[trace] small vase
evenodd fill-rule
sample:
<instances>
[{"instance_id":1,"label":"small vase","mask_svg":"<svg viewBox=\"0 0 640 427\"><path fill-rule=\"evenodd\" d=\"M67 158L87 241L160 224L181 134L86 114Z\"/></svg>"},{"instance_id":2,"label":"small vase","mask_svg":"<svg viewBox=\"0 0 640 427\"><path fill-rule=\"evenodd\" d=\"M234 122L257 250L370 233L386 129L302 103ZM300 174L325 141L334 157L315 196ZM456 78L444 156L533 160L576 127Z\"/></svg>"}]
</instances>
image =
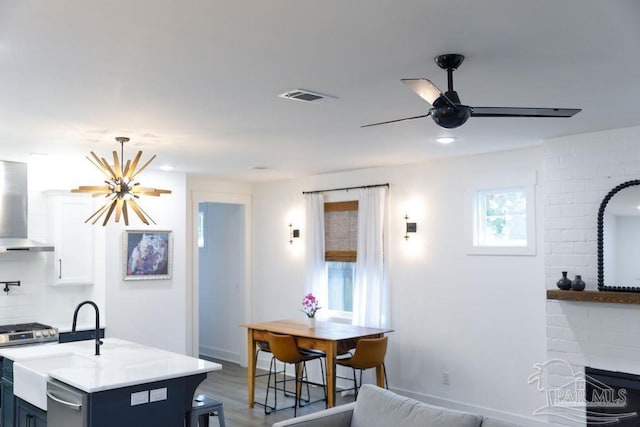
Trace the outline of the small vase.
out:
<instances>
[{"instance_id":1,"label":"small vase","mask_svg":"<svg viewBox=\"0 0 640 427\"><path fill-rule=\"evenodd\" d=\"M571 283L571 289L575 291L583 291L585 288L585 282L581 279L581 275L576 275L574 280Z\"/></svg>"},{"instance_id":2,"label":"small vase","mask_svg":"<svg viewBox=\"0 0 640 427\"><path fill-rule=\"evenodd\" d=\"M571 279L568 279L566 270L562 272L562 277L557 283L557 287L562 290L570 290L572 286L572 282Z\"/></svg>"},{"instance_id":3,"label":"small vase","mask_svg":"<svg viewBox=\"0 0 640 427\"><path fill-rule=\"evenodd\" d=\"M310 329L314 329L315 327L316 322L314 321L316 320L315 317L307 317L308 325L308 326Z\"/></svg>"}]
</instances>

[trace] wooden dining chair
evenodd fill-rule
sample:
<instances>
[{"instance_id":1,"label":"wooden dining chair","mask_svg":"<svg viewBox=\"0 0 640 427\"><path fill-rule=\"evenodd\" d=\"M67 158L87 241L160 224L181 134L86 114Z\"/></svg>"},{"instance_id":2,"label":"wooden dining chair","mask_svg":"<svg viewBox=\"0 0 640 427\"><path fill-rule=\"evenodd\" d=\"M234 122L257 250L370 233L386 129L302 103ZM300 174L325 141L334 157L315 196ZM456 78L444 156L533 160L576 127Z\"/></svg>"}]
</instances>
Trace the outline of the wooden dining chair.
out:
<instances>
[{"instance_id":1,"label":"wooden dining chair","mask_svg":"<svg viewBox=\"0 0 640 427\"><path fill-rule=\"evenodd\" d=\"M286 363L295 365L295 386L294 417L297 416L297 408L303 406L301 400L302 385L307 385L308 403L315 403L310 401L310 397L309 384L322 386L324 393L324 399L318 399L325 401L325 408L327 405L327 396L326 385L324 379L324 370L322 360L323 354L321 353L308 351L298 348L294 336L288 335L276 334L269 332L268 337L269 348L273 356L270 368L264 405L266 415L272 411L286 408L277 408L277 377L275 377L276 366L274 362L279 361ZM322 373L322 384L315 383L308 380L307 373L306 362L319 359ZM271 388L271 382L272 372L274 376L274 406L268 405L269 391Z\"/></svg>"},{"instance_id":2,"label":"wooden dining chair","mask_svg":"<svg viewBox=\"0 0 640 427\"><path fill-rule=\"evenodd\" d=\"M365 370L379 367L383 368L385 388L388 388L388 383L384 361L387 349L388 337L385 336L380 338L361 339L357 342L355 350L352 356L335 360L336 364L347 367L352 368L354 388L345 390L345 391L354 390L356 399L359 388L362 383L362 374ZM360 384L358 384L356 377L356 370L360 370Z\"/></svg>"}]
</instances>

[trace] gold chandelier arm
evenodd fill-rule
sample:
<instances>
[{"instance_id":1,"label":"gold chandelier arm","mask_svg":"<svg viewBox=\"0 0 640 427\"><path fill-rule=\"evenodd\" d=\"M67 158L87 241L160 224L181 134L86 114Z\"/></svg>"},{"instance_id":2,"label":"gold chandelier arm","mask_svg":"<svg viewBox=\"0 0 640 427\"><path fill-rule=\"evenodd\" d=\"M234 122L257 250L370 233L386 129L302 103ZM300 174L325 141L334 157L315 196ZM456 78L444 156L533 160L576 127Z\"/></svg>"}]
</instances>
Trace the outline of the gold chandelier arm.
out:
<instances>
[{"instance_id":1,"label":"gold chandelier arm","mask_svg":"<svg viewBox=\"0 0 640 427\"><path fill-rule=\"evenodd\" d=\"M142 155L142 151L138 151L138 152L131 164L130 168L128 170L126 174L125 172L125 177L128 179L132 179L132 176L135 171L135 169L137 166Z\"/></svg>"},{"instance_id":2,"label":"gold chandelier arm","mask_svg":"<svg viewBox=\"0 0 640 427\"><path fill-rule=\"evenodd\" d=\"M111 178L106 170L101 166L101 162L96 163L96 162L89 157L87 156L85 156L90 162L104 174L109 178Z\"/></svg>"},{"instance_id":3,"label":"gold chandelier arm","mask_svg":"<svg viewBox=\"0 0 640 427\"><path fill-rule=\"evenodd\" d=\"M146 162L139 170L134 172L131 177L131 179L132 179L144 170L156 157L156 155L152 155L154 156Z\"/></svg>"},{"instance_id":4,"label":"gold chandelier arm","mask_svg":"<svg viewBox=\"0 0 640 427\"><path fill-rule=\"evenodd\" d=\"M133 199L130 199L129 202L130 205L134 211L138 216L141 220L141 221L147 225L149 225L149 223L147 220L147 216L155 225L155 223L139 206Z\"/></svg>"},{"instance_id":5,"label":"gold chandelier arm","mask_svg":"<svg viewBox=\"0 0 640 427\"><path fill-rule=\"evenodd\" d=\"M111 175L111 179L116 179L116 175L115 173L105 158L101 158L102 162L102 163L109 172Z\"/></svg>"},{"instance_id":6,"label":"gold chandelier arm","mask_svg":"<svg viewBox=\"0 0 640 427\"><path fill-rule=\"evenodd\" d=\"M131 164L131 161L129 160L127 160L123 173L123 176L126 178L128 178L129 169Z\"/></svg>"},{"instance_id":7,"label":"gold chandelier arm","mask_svg":"<svg viewBox=\"0 0 640 427\"><path fill-rule=\"evenodd\" d=\"M111 203L113 202L113 198L111 198L102 206L91 215L85 222L86 223L90 221L95 217L95 218L91 224L95 224L103 214Z\"/></svg>"},{"instance_id":8,"label":"gold chandelier arm","mask_svg":"<svg viewBox=\"0 0 640 427\"><path fill-rule=\"evenodd\" d=\"M119 222L121 217L124 200L123 198L118 198L116 202L116 209L115 222Z\"/></svg>"},{"instance_id":9,"label":"gold chandelier arm","mask_svg":"<svg viewBox=\"0 0 640 427\"><path fill-rule=\"evenodd\" d=\"M108 211L104 221L102 225L105 226L108 222L108 221L114 210L117 204L117 200L113 200L111 204Z\"/></svg>"},{"instance_id":10,"label":"gold chandelier arm","mask_svg":"<svg viewBox=\"0 0 640 427\"><path fill-rule=\"evenodd\" d=\"M117 152L118 151L113 151L114 166L114 170L116 174L116 178L122 178L122 170L119 158Z\"/></svg>"},{"instance_id":11,"label":"gold chandelier arm","mask_svg":"<svg viewBox=\"0 0 640 427\"><path fill-rule=\"evenodd\" d=\"M127 205L127 201L123 199L123 208L122 210L125 224L127 227L129 223L128 220L128 214Z\"/></svg>"},{"instance_id":12,"label":"gold chandelier arm","mask_svg":"<svg viewBox=\"0 0 640 427\"><path fill-rule=\"evenodd\" d=\"M104 191L111 192L109 186L80 186L77 188L70 191L74 193L93 192L100 191L100 192Z\"/></svg>"},{"instance_id":13,"label":"gold chandelier arm","mask_svg":"<svg viewBox=\"0 0 640 427\"><path fill-rule=\"evenodd\" d=\"M115 179L115 174L114 176L113 172L108 164L105 160L100 158L92 151L90 153L95 160L96 162L96 166L110 179Z\"/></svg>"},{"instance_id":14,"label":"gold chandelier arm","mask_svg":"<svg viewBox=\"0 0 640 427\"><path fill-rule=\"evenodd\" d=\"M143 195L154 196L158 197L162 194L171 194L171 190L168 190L158 189L150 187L139 187L135 186L131 188L131 192L135 194L139 194Z\"/></svg>"}]
</instances>

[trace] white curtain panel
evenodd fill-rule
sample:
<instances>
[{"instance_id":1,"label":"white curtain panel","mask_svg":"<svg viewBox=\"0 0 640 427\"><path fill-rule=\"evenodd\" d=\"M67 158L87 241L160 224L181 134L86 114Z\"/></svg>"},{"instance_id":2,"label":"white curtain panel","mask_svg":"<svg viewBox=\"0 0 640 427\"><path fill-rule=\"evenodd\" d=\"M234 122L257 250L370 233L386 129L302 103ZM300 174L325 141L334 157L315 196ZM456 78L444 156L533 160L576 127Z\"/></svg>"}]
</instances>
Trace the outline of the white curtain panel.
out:
<instances>
[{"instance_id":1,"label":"white curtain panel","mask_svg":"<svg viewBox=\"0 0 640 427\"><path fill-rule=\"evenodd\" d=\"M305 194L305 201L306 207L305 211L306 235L305 239L306 267L306 292L312 292L315 297L319 300L321 307L325 307L328 302L328 289L325 256L325 249L324 242L325 238L324 223L324 196L320 193ZM318 310L316 317L323 319L323 310Z\"/></svg>"},{"instance_id":2,"label":"white curtain panel","mask_svg":"<svg viewBox=\"0 0 640 427\"><path fill-rule=\"evenodd\" d=\"M387 268L384 256L384 235L388 198L388 186L363 189L359 192L358 221L358 237L357 256L353 302L352 325L382 328L389 327L390 304Z\"/></svg>"}]
</instances>

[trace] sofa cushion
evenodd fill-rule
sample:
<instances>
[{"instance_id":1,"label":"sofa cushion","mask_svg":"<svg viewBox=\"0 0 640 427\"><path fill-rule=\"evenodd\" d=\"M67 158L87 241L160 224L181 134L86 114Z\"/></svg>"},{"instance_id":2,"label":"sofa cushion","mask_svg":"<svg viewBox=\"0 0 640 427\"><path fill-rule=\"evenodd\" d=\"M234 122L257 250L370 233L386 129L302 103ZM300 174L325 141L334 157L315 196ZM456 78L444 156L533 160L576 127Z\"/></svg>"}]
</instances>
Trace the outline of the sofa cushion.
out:
<instances>
[{"instance_id":1,"label":"sofa cushion","mask_svg":"<svg viewBox=\"0 0 640 427\"><path fill-rule=\"evenodd\" d=\"M351 427L371 427L382 426L387 427L391 426L414 427L434 426L443 427L480 427L482 420L481 416L461 412L433 406L408 398L369 384L365 384L360 389L353 413Z\"/></svg>"}]
</instances>

